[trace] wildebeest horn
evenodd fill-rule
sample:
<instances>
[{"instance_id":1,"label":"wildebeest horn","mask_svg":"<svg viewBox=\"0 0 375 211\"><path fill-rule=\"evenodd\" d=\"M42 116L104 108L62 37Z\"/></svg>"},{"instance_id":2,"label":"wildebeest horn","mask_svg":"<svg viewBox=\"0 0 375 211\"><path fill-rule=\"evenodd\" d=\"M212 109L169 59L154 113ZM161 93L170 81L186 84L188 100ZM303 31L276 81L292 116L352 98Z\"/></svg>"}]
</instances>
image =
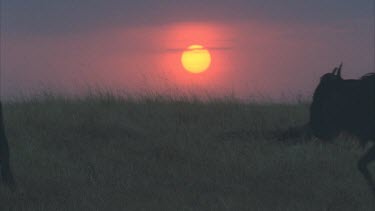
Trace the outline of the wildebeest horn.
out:
<instances>
[{"instance_id":1,"label":"wildebeest horn","mask_svg":"<svg viewBox=\"0 0 375 211\"><path fill-rule=\"evenodd\" d=\"M338 69L336 66L332 72L333 76L334 74L335 76Z\"/></svg>"},{"instance_id":2,"label":"wildebeest horn","mask_svg":"<svg viewBox=\"0 0 375 211\"><path fill-rule=\"evenodd\" d=\"M343 65L342 61L338 69L337 70L337 75L340 79L341 77L341 70Z\"/></svg>"}]
</instances>

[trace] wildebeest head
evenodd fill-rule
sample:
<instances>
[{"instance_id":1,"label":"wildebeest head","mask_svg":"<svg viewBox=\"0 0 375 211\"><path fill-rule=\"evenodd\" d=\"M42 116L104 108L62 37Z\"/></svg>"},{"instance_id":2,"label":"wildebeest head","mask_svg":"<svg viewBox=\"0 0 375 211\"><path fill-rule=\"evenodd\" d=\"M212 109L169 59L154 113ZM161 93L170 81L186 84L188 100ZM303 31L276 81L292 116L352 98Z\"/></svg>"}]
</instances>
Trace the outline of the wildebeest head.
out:
<instances>
[{"instance_id":1,"label":"wildebeest head","mask_svg":"<svg viewBox=\"0 0 375 211\"><path fill-rule=\"evenodd\" d=\"M338 109L340 102L341 93L340 92L340 85L343 80L341 77L341 73L342 63L338 68L334 68L333 72L324 74L321 78L319 84L315 90L313 96L313 101L310 108L310 126L314 135L319 138L325 140L330 140L336 137L339 133L339 117L340 115Z\"/></svg>"}]
</instances>

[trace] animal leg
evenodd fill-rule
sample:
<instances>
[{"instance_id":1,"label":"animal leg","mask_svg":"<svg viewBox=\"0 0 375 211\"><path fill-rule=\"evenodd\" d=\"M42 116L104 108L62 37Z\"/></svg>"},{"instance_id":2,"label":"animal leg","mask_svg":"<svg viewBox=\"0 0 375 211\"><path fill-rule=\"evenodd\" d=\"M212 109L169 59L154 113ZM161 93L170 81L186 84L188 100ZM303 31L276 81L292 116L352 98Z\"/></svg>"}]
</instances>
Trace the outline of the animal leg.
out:
<instances>
[{"instance_id":1,"label":"animal leg","mask_svg":"<svg viewBox=\"0 0 375 211\"><path fill-rule=\"evenodd\" d=\"M9 148L7 142L2 142L0 145L0 157L1 175L2 179L4 184L8 185L13 188L14 186L15 188L15 184L12 172L10 167L9 160ZM4 135L2 138L6 139L6 137Z\"/></svg>"},{"instance_id":2,"label":"animal leg","mask_svg":"<svg viewBox=\"0 0 375 211\"><path fill-rule=\"evenodd\" d=\"M359 170L362 174L371 188L374 194L375 194L375 184L371 174L367 167L369 163L370 163L375 160L375 145L374 145L362 156L358 162L358 168Z\"/></svg>"},{"instance_id":3,"label":"animal leg","mask_svg":"<svg viewBox=\"0 0 375 211\"><path fill-rule=\"evenodd\" d=\"M6 138L5 131L3 121L2 105L0 101L0 167L1 175L3 183L7 185L12 189L16 189L15 184L14 178L10 167L9 158L9 149L7 137Z\"/></svg>"}]
</instances>

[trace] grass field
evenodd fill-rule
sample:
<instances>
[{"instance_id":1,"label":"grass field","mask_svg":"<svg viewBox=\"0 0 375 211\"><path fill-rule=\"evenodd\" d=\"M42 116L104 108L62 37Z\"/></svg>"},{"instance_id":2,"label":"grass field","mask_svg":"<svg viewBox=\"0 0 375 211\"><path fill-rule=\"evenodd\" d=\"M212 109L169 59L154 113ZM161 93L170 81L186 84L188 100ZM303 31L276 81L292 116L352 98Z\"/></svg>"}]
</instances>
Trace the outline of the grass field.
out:
<instances>
[{"instance_id":1,"label":"grass field","mask_svg":"<svg viewBox=\"0 0 375 211\"><path fill-rule=\"evenodd\" d=\"M193 98L181 97L173 98L156 96L136 97L116 97L110 94L97 94L79 98L69 98L54 96L36 97L5 103L4 107L5 123L11 151L11 162L19 190L13 193L4 187L0 187L0 210L171 210L175 211L224 210L315 210L375 210L375 201L363 178L356 169L356 161L363 152L354 139L342 136L333 143L321 143L318 139L301 137L295 140L278 140L277 134L291 127L305 124L308 119L308 104L285 104L253 102L241 102L232 98L213 99L202 101Z\"/></svg>"}]
</instances>

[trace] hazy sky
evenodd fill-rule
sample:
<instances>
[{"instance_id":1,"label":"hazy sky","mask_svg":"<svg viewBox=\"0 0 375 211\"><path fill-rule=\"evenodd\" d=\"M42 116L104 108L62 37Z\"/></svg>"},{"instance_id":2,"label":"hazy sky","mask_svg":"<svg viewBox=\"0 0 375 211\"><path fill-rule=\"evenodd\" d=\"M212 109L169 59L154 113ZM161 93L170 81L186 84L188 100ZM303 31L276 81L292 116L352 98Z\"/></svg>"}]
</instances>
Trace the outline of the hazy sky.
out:
<instances>
[{"instance_id":1,"label":"hazy sky","mask_svg":"<svg viewBox=\"0 0 375 211\"><path fill-rule=\"evenodd\" d=\"M59 1L35 0L2 0L1 18L1 47L2 95L9 96L34 93L44 89L72 93L81 93L90 88L100 88L131 93L143 93L149 91L165 93L224 94L232 93L241 97L260 95L273 97L292 96L299 94L309 95L315 87L321 74L329 71L343 60L343 77L358 77L367 72L375 71L374 62L374 0L286 0L280 1L272 0L216 0L164 1L142 0L135 1L105 0L78 1L70 0ZM204 74L194 75L185 71L180 64L180 57L184 48L192 44L201 44L208 48L212 55L212 65Z\"/></svg>"}]
</instances>

